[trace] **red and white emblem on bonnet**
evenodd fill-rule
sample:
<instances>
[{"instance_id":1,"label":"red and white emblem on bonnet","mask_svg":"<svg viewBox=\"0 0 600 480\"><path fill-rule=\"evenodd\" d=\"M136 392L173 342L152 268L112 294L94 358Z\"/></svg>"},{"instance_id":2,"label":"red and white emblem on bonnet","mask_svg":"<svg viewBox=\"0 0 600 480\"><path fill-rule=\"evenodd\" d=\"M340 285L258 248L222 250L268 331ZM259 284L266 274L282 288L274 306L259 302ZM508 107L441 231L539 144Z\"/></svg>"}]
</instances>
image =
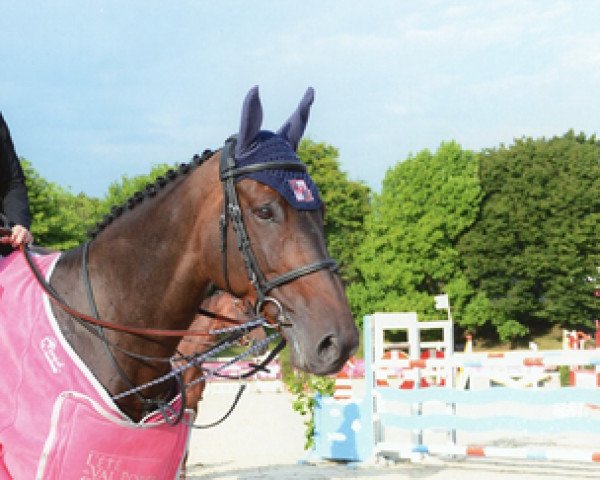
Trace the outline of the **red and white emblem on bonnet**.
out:
<instances>
[{"instance_id":1,"label":"red and white emblem on bonnet","mask_svg":"<svg viewBox=\"0 0 600 480\"><path fill-rule=\"evenodd\" d=\"M303 179L289 179L288 182L294 194L297 201L302 202L313 202L314 198L310 189L306 183Z\"/></svg>"}]
</instances>

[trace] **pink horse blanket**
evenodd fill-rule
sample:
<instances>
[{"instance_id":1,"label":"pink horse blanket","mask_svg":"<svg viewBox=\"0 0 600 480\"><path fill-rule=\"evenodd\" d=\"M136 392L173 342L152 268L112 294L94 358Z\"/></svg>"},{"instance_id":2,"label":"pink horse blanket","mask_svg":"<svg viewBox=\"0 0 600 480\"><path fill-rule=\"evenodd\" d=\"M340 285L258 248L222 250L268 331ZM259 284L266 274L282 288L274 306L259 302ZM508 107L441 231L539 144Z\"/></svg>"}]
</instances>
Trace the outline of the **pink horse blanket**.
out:
<instances>
[{"instance_id":1,"label":"pink horse blanket","mask_svg":"<svg viewBox=\"0 0 600 480\"><path fill-rule=\"evenodd\" d=\"M193 413L187 411L183 422L171 427L158 415L152 415L135 424L121 412L105 390L63 337L50 308L49 300L30 271L22 254L17 252L5 258L0 258L0 480L56 479L67 480L122 480L126 479L147 480L175 479L178 475L188 442ZM60 255L59 254L33 257L48 279Z\"/></svg>"}]
</instances>

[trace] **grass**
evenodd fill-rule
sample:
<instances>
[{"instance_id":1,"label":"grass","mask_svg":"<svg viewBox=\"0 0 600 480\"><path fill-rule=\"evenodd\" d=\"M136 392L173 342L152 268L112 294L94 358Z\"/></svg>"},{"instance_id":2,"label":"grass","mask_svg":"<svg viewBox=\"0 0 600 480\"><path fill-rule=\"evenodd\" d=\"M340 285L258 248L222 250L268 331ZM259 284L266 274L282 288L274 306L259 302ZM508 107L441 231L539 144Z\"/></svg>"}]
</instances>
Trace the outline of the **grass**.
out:
<instances>
[{"instance_id":1,"label":"grass","mask_svg":"<svg viewBox=\"0 0 600 480\"><path fill-rule=\"evenodd\" d=\"M509 343L491 342L487 340L480 340L474 339L474 343L473 347L474 351L507 351L515 349L529 349L529 342L534 342L537 346L539 350L553 350L562 349L562 329L558 326L553 326L549 331L536 335L534 335L516 345L512 345Z\"/></svg>"}]
</instances>

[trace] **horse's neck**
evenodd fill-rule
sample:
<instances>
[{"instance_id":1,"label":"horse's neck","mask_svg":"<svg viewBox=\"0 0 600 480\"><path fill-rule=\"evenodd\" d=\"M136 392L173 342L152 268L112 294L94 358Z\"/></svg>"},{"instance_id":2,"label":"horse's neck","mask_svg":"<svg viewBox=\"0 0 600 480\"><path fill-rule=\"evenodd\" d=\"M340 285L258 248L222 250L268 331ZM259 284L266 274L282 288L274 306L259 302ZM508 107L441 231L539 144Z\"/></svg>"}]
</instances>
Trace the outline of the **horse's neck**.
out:
<instances>
[{"instance_id":1,"label":"horse's neck","mask_svg":"<svg viewBox=\"0 0 600 480\"><path fill-rule=\"evenodd\" d=\"M186 177L171 185L155 198L147 199L135 209L120 218L93 242L90 249L90 274L97 294L99 307L107 316L157 328L187 328L203 298L210 280L204 268L206 258L218 252L218 245L213 246L211 251L198 250L198 244L206 243L199 237L204 232L217 227L218 218L205 218L210 212L203 206L213 195L202 185L207 183ZM202 173L196 170L191 175ZM197 228L199 222L203 227Z\"/></svg>"},{"instance_id":2,"label":"horse's neck","mask_svg":"<svg viewBox=\"0 0 600 480\"><path fill-rule=\"evenodd\" d=\"M206 260L219 250L216 244L213 252L201 247L211 243L203 236L210 233L210 228L218 229L218 209L209 202L218 196L215 190L218 179L216 172L206 172L214 179L197 178L205 173L197 169L186 177L176 180L153 198L148 198L106 227L90 245L88 270L91 288L101 319L123 325L165 329L184 329L189 327L210 283L209 272L214 267ZM168 363L155 364L136 361L116 349L107 348L100 340L55 308L61 328L76 351L111 393L128 388L125 381L118 375L110 357L114 357L131 382L138 385L148 381L169 369ZM82 248L65 253L57 265L51 282L59 294L73 307L85 313L91 313L82 272ZM110 341L129 351L150 356L167 357L174 353L178 339L174 337L160 338L154 341L106 330L105 334ZM128 399L123 406L124 410L134 418L139 417L141 407ZM150 396L162 393L166 387L160 385L149 393Z\"/></svg>"}]
</instances>

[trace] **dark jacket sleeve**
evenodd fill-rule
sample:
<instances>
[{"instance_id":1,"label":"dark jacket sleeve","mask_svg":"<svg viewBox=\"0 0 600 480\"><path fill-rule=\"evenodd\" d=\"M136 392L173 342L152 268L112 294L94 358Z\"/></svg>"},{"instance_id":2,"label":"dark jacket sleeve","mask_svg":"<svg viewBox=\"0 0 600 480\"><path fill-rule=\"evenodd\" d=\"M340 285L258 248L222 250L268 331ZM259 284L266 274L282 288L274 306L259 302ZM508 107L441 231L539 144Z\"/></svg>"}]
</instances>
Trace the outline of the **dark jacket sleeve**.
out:
<instances>
[{"instance_id":1,"label":"dark jacket sleeve","mask_svg":"<svg viewBox=\"0 0 600 480\"><path fill-rule=\"evenodd\" d=\"M8 127L1 113L0 114L0 192L1 210L7 216L9 221L15 224L19 224L29 228L31 221L27 191L25 183L25 178L12 141Z\"/></svg>"}]
</instances>

